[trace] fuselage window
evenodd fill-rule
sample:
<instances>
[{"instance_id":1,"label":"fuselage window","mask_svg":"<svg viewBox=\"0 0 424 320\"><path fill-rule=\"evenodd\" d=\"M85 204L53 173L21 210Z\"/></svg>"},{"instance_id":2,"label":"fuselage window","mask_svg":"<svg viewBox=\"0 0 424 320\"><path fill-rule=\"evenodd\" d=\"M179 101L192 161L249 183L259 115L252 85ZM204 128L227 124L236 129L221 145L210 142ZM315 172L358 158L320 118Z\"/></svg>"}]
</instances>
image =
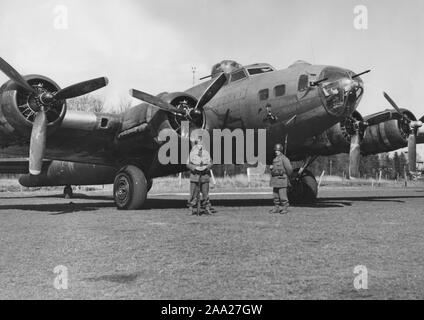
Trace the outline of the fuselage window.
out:
<instances>
[{"instance_id":1,"label":"fuselage window","mask_svg":"<svg viewBox=\"0 0 424 320\"><path fill-rule=\"evenodd\" d=\"M285 85L279 85L274 88L274 95L277 97L285 95L286 87Z\"/></svg>"},{"instance_id":2,"label":"fuselage window","mask_svg":"<svg viewBox=\"0 0 424 320\"><path fill-rule=\"evenodd\" d=\"M274 71L273 70L273 69L269 67L262 67L260 68L256 68L248 69L249 75L253 75L260 74L270 72Z\"/></svg>"},{"instance_id":3,"label":"fuselage window","mask_svg":"<svg viewBox=\"0 0 424 320\"><path fill-rule=\"evenodd\" d=\"M242 79L246 77L246 75L244 71L245 70L240 70L236 72L231 75L231 82L237 81Z\"/></svg>"},{"instance_id":4,"label":"fuselage window","mask_svg":"<svg viewBox=\"0 0 424 320\"><path fill-rule=\"evenodd\" d=\"M309 86L308 79L308 75L301 75L299 79L298 86L298 91L305 91L308 87Z\"/></svg>"},{"instance_id":5,"label":"fuselage window","mask_svg":"<svg viewBox=\"0 0 424 320\"><path fill-rule=\"evenodd\" d=\"M259 95L259 99L260 101L267 100L269 97L269 90L267 89L262 89L264 90L260 90L258 94Z\"/></svg>"}]
</instances>

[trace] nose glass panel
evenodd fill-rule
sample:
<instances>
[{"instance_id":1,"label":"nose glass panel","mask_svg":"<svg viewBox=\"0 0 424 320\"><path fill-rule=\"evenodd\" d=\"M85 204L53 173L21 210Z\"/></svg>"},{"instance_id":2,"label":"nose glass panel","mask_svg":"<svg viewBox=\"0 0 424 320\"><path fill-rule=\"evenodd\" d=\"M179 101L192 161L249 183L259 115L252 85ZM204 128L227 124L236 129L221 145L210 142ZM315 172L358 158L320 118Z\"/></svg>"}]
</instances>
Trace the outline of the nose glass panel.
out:
<instances>
[{"instance_id":1,"label":"nose glass panel","mask_svg":"<svg viewBox=\"0 0 424 320\"><path fill-rule=\"evenodd\" d=\"M322 78L327 80L321 84L324 105L329 113L335 116L346 116L352 113L356 108L363 93L362 81L359 79L352 79L348 72L340 69L331 68L323 72Z\"/></svg>"}]
</instances>

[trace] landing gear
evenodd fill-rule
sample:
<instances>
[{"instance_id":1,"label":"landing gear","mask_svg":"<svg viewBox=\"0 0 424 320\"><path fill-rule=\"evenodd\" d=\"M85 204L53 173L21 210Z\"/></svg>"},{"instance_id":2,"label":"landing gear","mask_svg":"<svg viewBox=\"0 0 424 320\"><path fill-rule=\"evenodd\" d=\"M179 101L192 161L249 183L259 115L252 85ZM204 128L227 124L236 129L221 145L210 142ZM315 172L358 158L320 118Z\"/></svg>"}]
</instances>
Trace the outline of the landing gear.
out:
<instances>
[{"instance_id":1,"label":"landing gear","mask_svg":"<svg viewBox=\"0 0 424 320\"><path fill-rule=\"evenodd\" d=\"M293 205L302 204L313 204L316 202L318 191L318 184L316 180L314 175L307 169L318 156L312 156L307 158L301 168L294 169L293 177L290 181L290 185L288 188L287 192L289 203Z\"/></svg>"},{"instance_id":2,"label":"landing gear","mask_svg":"<svg viewBox=\"0 0 424 320\"><path fill-rule=\"evenodd\" d=\"M288 189L288 195L289 203L293 205L302 204L313 204L316 202L318 190L318 184L313 174L309 170L304 170L299 174L300 168L294 170L295 179L291 180L291 185Z\"/></svg>"},{"instance_id":3,"label":"landing gear","mask_svg":"<svg viewBox=\"0 0 424 320\"><path fill-rule=\"evenodd\" d=\"M68 185L64 187L63 194L65 199L71 199L73 196L73 191L71 186L69 185Z\"/></svg>"},{"instance_id":4,"label":"landing gear","mask_svg":"<svg viewBox=\"0 0 424 320\"><path fill-rule=\"evenodd\" d=\"M154 180L151 179L147 180L147 192L149 192L150 191L152 187L153 181Z\"/></svg>"},{"instance_id":5,"label":"landing gear","mask_svg":"<svg viewBox=\"0 0 424 320\"><path fill-rule=\"evenodd\" d=\"M122 168L117 174L115 178L113 191L114 195L114 199L118 209L123 210L135 210L140 209L143 205L146 199L148 190L148 182L142 170L137 167L132 165L129 165Z\"/></svg>"}]
</instances>

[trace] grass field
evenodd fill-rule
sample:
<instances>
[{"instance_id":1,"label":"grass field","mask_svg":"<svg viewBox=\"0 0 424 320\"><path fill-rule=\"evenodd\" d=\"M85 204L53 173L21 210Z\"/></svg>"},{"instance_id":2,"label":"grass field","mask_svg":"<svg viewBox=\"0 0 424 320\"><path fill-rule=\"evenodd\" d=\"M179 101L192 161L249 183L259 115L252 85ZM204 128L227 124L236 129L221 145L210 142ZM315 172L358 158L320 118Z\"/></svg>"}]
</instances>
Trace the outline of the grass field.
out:
<instances>
[{"instance_id":1,"label":"grass field","mask_svg":"<svg viewBox=\"0 0 424 320\"><path fill-rule=\"evenodd\" d=\"M123 212L116 210L109 192L89 192L79 195L71 201L59 198L60 192L39 192L38 196L4 193L0 195L0 237L1 243L0 270L0 299L136 299L407 299L424 299L424 244L422 232L424 228L424 188L397 188L345 187L335 188L325 186L320 191L320 199L315 206L295 207L285 216L267 214L272 204L271 195L255 195L256 188L246 195L212 196L212 202L219 212L213 217L197 217L188 215L185 196L151 196L144 210ZM58 265L65 265L69 271L69 289L58 291L53 286L55 275L52 270ZM352 270L358 265L365 265L368 270L368 290L357 291L353 285L355 275Z\"/></svg>"}]
</instances>

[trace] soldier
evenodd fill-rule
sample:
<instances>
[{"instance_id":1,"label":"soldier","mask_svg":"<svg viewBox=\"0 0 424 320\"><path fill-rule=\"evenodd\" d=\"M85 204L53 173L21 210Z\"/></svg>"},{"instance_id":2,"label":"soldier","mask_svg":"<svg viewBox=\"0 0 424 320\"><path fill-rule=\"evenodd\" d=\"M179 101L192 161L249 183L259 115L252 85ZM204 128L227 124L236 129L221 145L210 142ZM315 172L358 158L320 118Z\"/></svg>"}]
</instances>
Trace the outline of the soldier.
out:
<instances>
[{"instance_id":1,"label":"soldier","mask_svg":"<svg viewBox=\"0 0 424 320\"><path fill-rule=\"evenodd\" d=\"M288 206L287 189L289 182L289 178L293 171L291 164L289 160L283 153L283 146L279 143L275 145L274 149L276 156L273 161L273 163L270 167L271 171L271 176L270 185L273 189L274 204L274 208L269 213L277 213L284 214L288 213Z\"/></svg>"},{"instance_id":2,"label":"soldier","mask_svg":"<svg viewBox=\"0 0 424 320\"><path fill-rule=\"evenodd\" d=\"M200 201L200 193L202 193L201 207L207 215L213 213L210 202L209 197L210 170L212 166L211 158L209 153L203 146L200 140L196 140L189 157L187 165L188 169L191 171L190 178L190 199L188 205L191 207L193 216L199 213L198 210L198 201Z\"/></svg>"}]
</instances>

